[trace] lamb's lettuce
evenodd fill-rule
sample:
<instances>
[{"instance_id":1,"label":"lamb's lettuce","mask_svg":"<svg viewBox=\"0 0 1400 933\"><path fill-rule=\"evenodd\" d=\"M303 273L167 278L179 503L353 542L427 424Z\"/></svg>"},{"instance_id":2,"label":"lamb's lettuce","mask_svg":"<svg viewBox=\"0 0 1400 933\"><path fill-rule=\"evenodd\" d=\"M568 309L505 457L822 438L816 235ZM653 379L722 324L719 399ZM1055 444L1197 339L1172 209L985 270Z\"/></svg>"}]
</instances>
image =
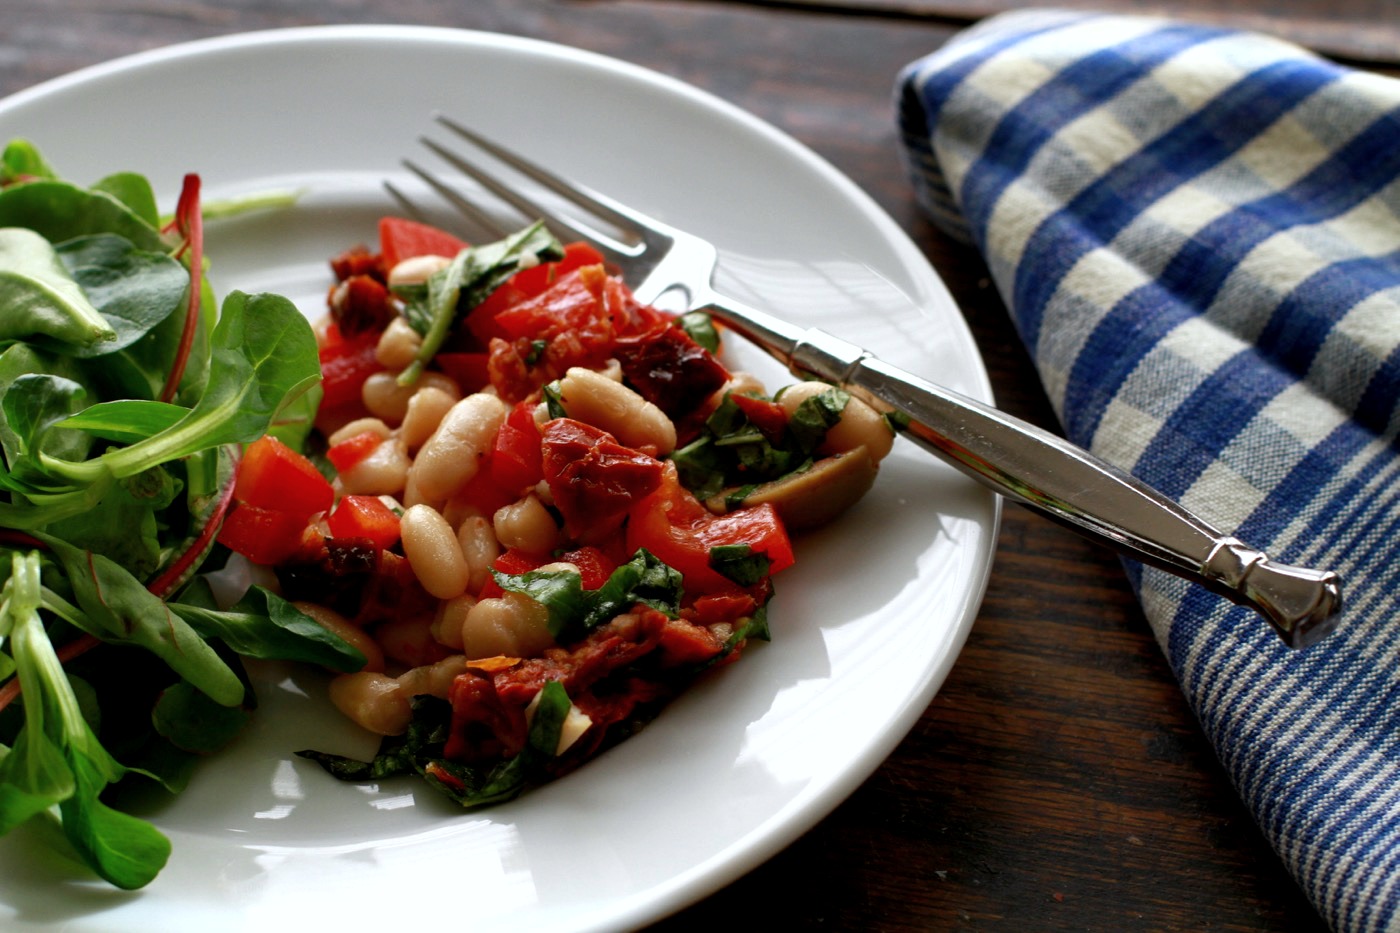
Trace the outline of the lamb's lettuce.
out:
<instances>
[{"instance_id":1,"label":"lamb's lettuce","mask_svg":"<svg viewBox=\"0 0 1400 933\"><path fill-rule=\"evenodd\" d=\"M108 790L133 778L178 791L188 778L191 756L216 750L241 728L255 702L240 657L305 660L349 671L363 665L362 654L273 594L254 589L233 607L215 607L207 585L190 577L209 556L234 477L234 450L271 431L296 444L306 434L319 397L319 361L310 325L290 302L278 296L231 293L218 310L203 268L197 178L188 177L174 223L161 224L150 182L134 173L116 173L87 188L60 178L34 146L18 140L0 154L0 700L0 834L32 818L56 816L73 850L102 877L121 888L141 887L163 867L171 846L153 827L112 807Z\"/></svg>"}]
</instances>

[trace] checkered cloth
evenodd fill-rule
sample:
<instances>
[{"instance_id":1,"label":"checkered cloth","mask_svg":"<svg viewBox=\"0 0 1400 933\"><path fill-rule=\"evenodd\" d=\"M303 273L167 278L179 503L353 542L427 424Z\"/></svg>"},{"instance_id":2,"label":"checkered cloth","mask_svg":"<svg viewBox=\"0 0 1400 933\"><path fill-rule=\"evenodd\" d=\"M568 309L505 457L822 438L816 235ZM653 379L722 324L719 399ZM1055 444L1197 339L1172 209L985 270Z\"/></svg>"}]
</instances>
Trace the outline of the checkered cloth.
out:
<instances>
[{"instance_id":1,"label":"checkered cloth","mask_svg":"<svg viewBox=\"0 0 1400 933\"><path fill-rule=\"evenodd\" d=\"M1293 652L1254 614L1170 575L1130 562L1128 572L1162 648L1233 781L1271 842L1333 930L1400 929L1400 457L1396 457L1400 376L1400 82L1330 64L1292 45L1262 36L1151 18L1030 10L989 19L903 71L896 91L907 162L920 200L937 221L979 246L1070 439L1139 476L1215 525L1284 562L1340 572L1347 609L1336 633L1312 648Z\"/></svg>"}]
</instances>

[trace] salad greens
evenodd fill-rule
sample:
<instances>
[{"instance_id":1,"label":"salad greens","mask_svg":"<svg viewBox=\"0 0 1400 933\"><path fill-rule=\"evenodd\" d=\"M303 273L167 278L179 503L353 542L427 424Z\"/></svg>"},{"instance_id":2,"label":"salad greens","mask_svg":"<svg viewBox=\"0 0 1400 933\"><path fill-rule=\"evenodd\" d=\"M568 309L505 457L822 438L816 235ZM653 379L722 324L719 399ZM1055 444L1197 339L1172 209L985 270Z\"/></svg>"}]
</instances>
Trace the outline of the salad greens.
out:
<instances>
[{"instance_id":1,"label":"salad greens","mask_svg":"<svg viewBox=\"0 0 1400 933\"><path fill-rule=\"evenodd\" d=\"M220 607L199 572L222 564L215 536L230 501L240 447L269 432L298 445L309 431L320 393L318 352L309 324L288 300L275 295L231 293L218 311L205 275L198 177L188 176L173 220L161 222L151 184L140 175L120 172L86 188L61 178L32 144L12 141L0 156L0 637L0 834L33 818L57 819L73 850L103 879L128 890L149 883L165 863L171 845L154 827L113 807L113 791L129 781L154 781L173 793L184 787L196 756L214 751L237 733L256 704L241 657L304 660L347 671L363 666L362 654L272 593L254 587L234 606Z\"/></svg>"}]
</instances>

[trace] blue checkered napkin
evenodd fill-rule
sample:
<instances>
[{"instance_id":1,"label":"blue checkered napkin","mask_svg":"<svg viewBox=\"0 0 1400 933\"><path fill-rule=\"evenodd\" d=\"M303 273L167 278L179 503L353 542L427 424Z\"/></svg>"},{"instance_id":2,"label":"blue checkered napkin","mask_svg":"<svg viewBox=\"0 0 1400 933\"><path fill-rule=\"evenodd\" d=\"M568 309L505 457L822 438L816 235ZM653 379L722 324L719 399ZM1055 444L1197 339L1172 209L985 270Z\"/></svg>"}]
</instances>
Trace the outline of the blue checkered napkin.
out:
<instances>
[{"instance_id":1,"label":"blue checkered napkin","mask_svg":"<svg viewBox=\"0 0 1400 933\"><path fill-rule=\"evenodd\" d=\"M937 221L980 247L1069 437L1162 490L1211 522L1285 562L1340 571L1347 608L1338 631L1314 648L1291 652L1254 614L1170 575L1132 563L1128 571L1164 652L1244 800L1327 922L1338 932L1400 927L1400 467L1396 436L1400 413L1400 82L1339 67L1267 37L1146 18L1032 10L989 19L905 70L896 89L907 162L920 199Z\"/></svg>"}]
</instances>

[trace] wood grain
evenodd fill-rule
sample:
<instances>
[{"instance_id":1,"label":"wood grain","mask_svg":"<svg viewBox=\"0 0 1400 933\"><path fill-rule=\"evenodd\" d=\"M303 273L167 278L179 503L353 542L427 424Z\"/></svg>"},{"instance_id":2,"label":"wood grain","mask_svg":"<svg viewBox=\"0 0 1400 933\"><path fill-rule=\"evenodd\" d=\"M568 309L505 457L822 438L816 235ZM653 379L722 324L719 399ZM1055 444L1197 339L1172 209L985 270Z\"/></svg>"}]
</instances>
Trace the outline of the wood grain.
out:
<instances>
[{"instance_id":1,"label":"wood grain","mask_svg":"<svg viewBox=\"0 0 1400 933\"><path fill-rule=\"evenodd\" d=\"M655 926L670 933L719 927L856 930L1141 930L1306 931L1321 924L1239 803L1172 679L1114 556L1017 507L1007 508L994 571L974 630L949 680L909 735L870 780L797 843L735 883ZM324 23L401 22L476 28L554 40L616 56L696 84L766 119L810 146L861 185L908 232L945 279L974 331L1001 406L1030 421L1053 427L1053 415L978 255L935 232L915 208L897 160L890 93L899 67L945 43L964 20L991 8L976 1L938 0L938 17L864 16L865 0L832 0L837 9L661 0L330 0L191 2L158 0L115 7L87 0L7 0L0 22L0 95L120 54L178 41L245 30ZM1388 25L1379 4L1356 4L1354 22L1333 16L1347 5L1310 0L1273 12L1302 29L1327 21L1361 44ZM1224 13L1227 5L1199 1L1192 12Z\"/></svg>"}]
</instances>

